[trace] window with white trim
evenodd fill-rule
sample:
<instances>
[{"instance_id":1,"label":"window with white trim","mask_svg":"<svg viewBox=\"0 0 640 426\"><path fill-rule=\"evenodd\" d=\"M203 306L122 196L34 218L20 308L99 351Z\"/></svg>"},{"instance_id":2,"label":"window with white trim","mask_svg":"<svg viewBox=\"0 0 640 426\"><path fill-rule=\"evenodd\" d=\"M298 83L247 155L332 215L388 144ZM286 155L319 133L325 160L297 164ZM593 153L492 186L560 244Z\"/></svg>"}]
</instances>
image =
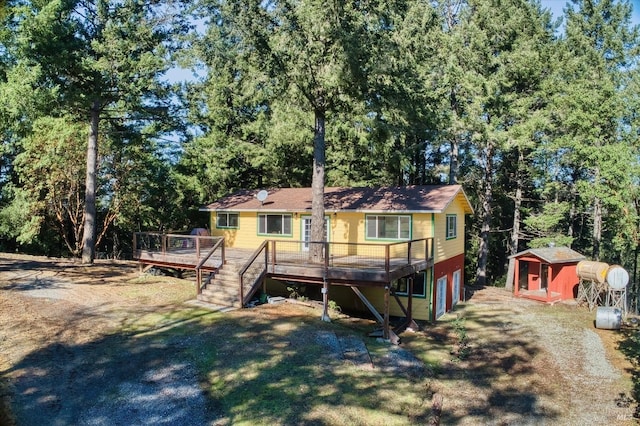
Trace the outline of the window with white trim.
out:
<instances>
[{"instance_id":1,"label":"window with white trim","mask_svg":"<svg viewBox=\"0 0 640 426\"><path fill-rule=\"evenodd\" d=\"M444 314L446 310L446 306L447 292L446 293L447 285L447 275L441 277L437 280L436 287L436 316L435 314L436 320Z\"/></svg>"},{"instance_id":2,"label":"window with white trim","mask_svg":"<svg viewBox=\"0 0 640 426\"><path fill-rule=\"evenodd\" d=\"M405 215L366 215L366 239L373 239L398 240L410 240L411 216Z\"/></svg>"},{"instance_id":3,"label":"window with white trim","mask_svg":"<svg viewBox=\"0 0 640 426\"><path fill-rule=\"evenodd\" d=\"M263 235L285 235L289 236L292 235L292 214L258 214L258 234Z\"/></svg>"},{"instance_id":4,"label":"window with white trim","mask_svg":"<svg viewBox=\"0 0 640 426\"><path fill-rule=\"evenodd\" d=\"M413 296L422 297L426 297L426 275L425 271L415 275L413 285ZM396 294L402 296L408 296L409 292L409 277L403 278L393 282L392 285Z\"/></svg>"},{"instance_id":5,"label":"window with white trim","mask_svg":"<svg viewBox=\"0 0 640 426\"><path fill-rule=\"evenodd\" d=\"M218 212L216 220L216 228L239 228L239 214L230 212Z\"/></svg>"},{"instance_id":6,"label":"window with white trim","mask_svg":"<svg viewBox=\"0 0 640 426\"><path fill-rule=\"evenodd\" d=\"M446 215L446 239L453 239L457 237L457 216L454 214L450 215Z\"/></svg>"}]
</instances>

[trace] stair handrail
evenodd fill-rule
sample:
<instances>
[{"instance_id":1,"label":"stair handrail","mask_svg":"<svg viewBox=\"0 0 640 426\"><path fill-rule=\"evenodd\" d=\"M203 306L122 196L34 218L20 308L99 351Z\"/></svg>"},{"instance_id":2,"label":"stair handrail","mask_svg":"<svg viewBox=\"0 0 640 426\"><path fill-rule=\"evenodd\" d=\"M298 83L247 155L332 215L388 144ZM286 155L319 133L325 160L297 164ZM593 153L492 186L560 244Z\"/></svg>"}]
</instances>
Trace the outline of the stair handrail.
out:
<instances>
[{"instance_id":1,"label":"stair handrail","mask_svg":"<svg viewBox=\"0 0 640 426\"><path fill-rule=\"evenodd\" d=\"M247 304L257 289L259 284L262 282L267 271L268 261L268 247L269 241L265 240L252 254L248 260L238 272L240 287L240 299L243 307ZM264 250L264 268L251 285L249 290L245 296L244 292L244 275L247 271L256 261Z\"/></svg>"},{"instance_id":2,"label":"stair handrail","mask_svg":"<svg viewBox=\"0 0 640 426\"><path fill-rule=\"evenodd\" d=\"M220 238L214 245L211 249L205 256L197 265L195 268L196 274L196 279L197 293L198 295L202 293L202 274L201 269L204 265L215 252L221 247L221 252L222 266L225 262L225 249L224 238Z\"/></svg>"}]
</instances>

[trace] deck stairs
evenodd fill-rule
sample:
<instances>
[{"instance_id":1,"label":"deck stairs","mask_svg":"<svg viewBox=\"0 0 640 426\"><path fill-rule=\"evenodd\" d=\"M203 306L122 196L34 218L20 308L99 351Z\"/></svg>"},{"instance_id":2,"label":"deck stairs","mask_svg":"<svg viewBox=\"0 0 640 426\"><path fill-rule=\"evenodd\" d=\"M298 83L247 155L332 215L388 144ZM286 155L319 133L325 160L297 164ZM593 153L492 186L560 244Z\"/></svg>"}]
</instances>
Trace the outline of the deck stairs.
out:
<instances>
[{"instance_id":1,"label":"deck stairs","mask_svg":"<svg viewBox=\"0 0 640 426\"><path fill-rule=\"evenodd\" d=\"M219 305L239 308L243 307L240 298L240 281L238 273L242 266L241 260L228 260L223 267L219 269L215 272L211 272L205 281L205 285L201 293L197 297L198 300L209 303Z\"/></svg>"}]
</instances>

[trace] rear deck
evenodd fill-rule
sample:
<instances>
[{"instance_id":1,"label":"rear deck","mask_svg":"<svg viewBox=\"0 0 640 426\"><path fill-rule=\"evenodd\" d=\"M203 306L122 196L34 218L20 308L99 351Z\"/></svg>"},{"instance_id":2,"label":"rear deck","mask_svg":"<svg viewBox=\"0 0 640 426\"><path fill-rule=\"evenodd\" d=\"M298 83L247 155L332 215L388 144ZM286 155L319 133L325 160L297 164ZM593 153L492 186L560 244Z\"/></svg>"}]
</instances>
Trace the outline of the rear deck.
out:
<instances>
[{"instance_id":1,"label":"rear deck","mask_svg":"<svg viewBox=\"0 0 640 426\"><path fill-rule=\"evenodd\" d=\"M271 278L289 281L298 281L321 284L326 280L335 285L385 286L396 280L427 269L433 265L433 243L431 238L388 244L368 244L267 240L263 244L265 273ZM217 237L151 233L135 233L134 238L134 250L133 257L142 264L179 269L200 269L214 271L220 269L231 260L241 263L251 262L256 251L226 247L223 238ZM309 248L315 244L322 245L322 256L318 259L312 259Z\"/></svg>"},{"instance_id":2,"label":"rear deck","mask_svg":"<svg viewBox=\"0 0 640 426\"><path fill-rule=\"evenodd\" d=\"M329 285L350 286L359 298L365 298L357 287L376 287L385 289L384 319L367 300L362 300L384 326L388 328L388 304L390 296L394 296L391 283L401 278L409 277L434 266L433 239L429 238L385 244L365 243L344 243L266 240L255 251L226 247L224 239L220 237L151 233L135 233L134 238L134 258L143 265L196 271L197 291L199 295L210 282L203 279L203 272L209 272L210 276L218 274L222 276L226 265L233 265L232 274L236 275L240 306L246 306L255 292L264 284L266 277L282 281L323 285L323 294L327 294ZM400 305L407 314L407 321L414 324L411 318L411 297L408 298L408 310Z\"/></svg>"}]
</instances>

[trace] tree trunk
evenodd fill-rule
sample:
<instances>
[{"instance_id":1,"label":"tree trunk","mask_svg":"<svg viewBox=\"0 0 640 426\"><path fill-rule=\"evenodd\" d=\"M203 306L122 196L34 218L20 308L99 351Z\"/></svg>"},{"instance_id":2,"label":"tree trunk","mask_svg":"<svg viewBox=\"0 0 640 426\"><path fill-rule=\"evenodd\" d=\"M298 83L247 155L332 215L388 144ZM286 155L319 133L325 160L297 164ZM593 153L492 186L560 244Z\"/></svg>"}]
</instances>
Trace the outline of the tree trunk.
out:
<instances>
[{"instance_id":1,"label":"tree trunk","mask_svg":"<svg viewBox=\"0 0 640 426\"><path fill-rule=\"evenodd\" d=\"M593 247L592 256L593 260L598 261L600 260L600 249L602 237L602 201L599 196L595 196L593 202L593 226L592 241ZM595 168L594 179L596 186L599 185L600 179L600 173L599 168Z\"/></svg>"},{"instance_id":2,"label":"tree trunk","mask_svg":"<svg viewBox=\"0 0 640 426\"><path fill-rule=\"evenodd\" d=\"M524 161L524 157L522 149L518 149L518 163L516 167L516 188L514 196L514 212L512 230L509 245L508 256L514 256L518 251L521 215L522 195L522 191L523 181L521 172L521 168ZM508 290L512 290L513 282L513 277L511 274L512 270L510 261L508 258L506 289Z\"/></svg>"},{"instance_id":3,"label":"tree trunk","mask_svg":"<svg viewBox=\"0 0 640 426\"><path fill-rule=\"evenodd\" d=\"M593 210L593 245L592 258L597 261L601 260L600 259L600 248L602 236L602 202L599 197L595 197L594 201Z\"/></svg>"},{"instance_id":4,"label":"tree trunk","mask_svg":"<svg viewBox=\"0 0 640 426\"><path fill-rule=\"evenodd\" d=\"M518 149L518 163L516 167L516 175L515 179L516 187L514 197L514 212L512 230L510 238L508 255L511 256L515 255L518 251L521 216L522 194L523 181L522 177L521 168L524 161L524 157L522 149Z\"/></svg>"},{"instance_id":5,"label":"tree trunk","mask_svg":"<svg viewBox=\"0 0 640 426\"><path fill-rule=\"evenodd\" d=\"M459 147L458 143L455 137L451 141L450 145L451 149L450 151L449 178L449 185L457 184L458 163Z\"/></svg>"},{"instance_id":6,"label":"tree trunk","mask_svg":"<svg viewBox=\"0 0 640 426\"><path fill-rule=\"evenodd\" d=\"M492 188L493 156L493 145L490 141L486 151L486 157L484 175L484 193L482 194L481 217L482 222L478 255L476 282L476 286L485 286L487 283L487 270L491 216Z\"/></svg>"},{"instance_id":7,"label":"tree trunk","mask_svg":"<svg viewBox=\"0 0 640 426\"><path fill-rule=\"evenodd\" d=\"M100 116L100 106L98 101L94 101L91 108L90 130L88 140L86 164L85 199L84 229L83 238L82 263L89 264L93 263L95 256L96 215L96 181L97 167L98 145L98 131Z\"/></svg>"},{"instance_id":8,"label":"tree trunk","mask_svg":"<svg viewBox=\"0 0 640 426\"><path fill-rule=\"evenodd\" d=\"M324 213L324 190L325 168L325 116L324 111L316 110L315 114L314 147L312 183L312 206L311 229L311 241L316 242L326 241L326 235ZM312 261L319 263L322 259L323 246L320 244L310 244L310 252Z\"/></svg>"}]
</instances>

